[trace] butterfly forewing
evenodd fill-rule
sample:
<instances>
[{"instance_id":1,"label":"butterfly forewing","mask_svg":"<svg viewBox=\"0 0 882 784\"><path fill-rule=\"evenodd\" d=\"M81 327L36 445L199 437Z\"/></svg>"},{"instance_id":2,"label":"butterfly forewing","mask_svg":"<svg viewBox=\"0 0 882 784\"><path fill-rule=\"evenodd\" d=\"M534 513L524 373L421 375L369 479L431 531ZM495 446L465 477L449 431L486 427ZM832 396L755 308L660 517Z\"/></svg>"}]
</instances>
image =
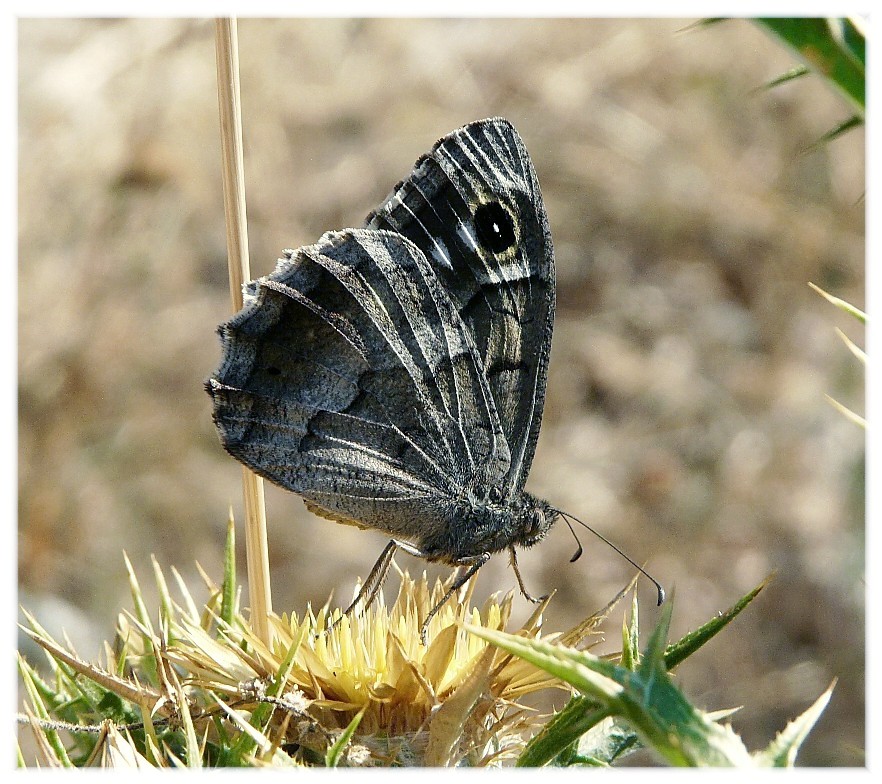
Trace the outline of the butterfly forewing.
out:
<instances>
[{"instance_id":1,"label":"butterfly forewing","mask_svg":"<svg viewBox=\"0 0 882 784\"><path fill-rule=\"evenodd\" d=\"M536 175L524 144L511 124L499 118L470 124L440 140L429 154L418 161L411 176L401 183L385 203L367 218L367 227L396 231L411 240L422 250L455 305L476 346L511 453L511 463L505 481L509 493L521 491L532 461L541 421L554 311L554 271L552 242Z\"/></svg>"}]
</instances>

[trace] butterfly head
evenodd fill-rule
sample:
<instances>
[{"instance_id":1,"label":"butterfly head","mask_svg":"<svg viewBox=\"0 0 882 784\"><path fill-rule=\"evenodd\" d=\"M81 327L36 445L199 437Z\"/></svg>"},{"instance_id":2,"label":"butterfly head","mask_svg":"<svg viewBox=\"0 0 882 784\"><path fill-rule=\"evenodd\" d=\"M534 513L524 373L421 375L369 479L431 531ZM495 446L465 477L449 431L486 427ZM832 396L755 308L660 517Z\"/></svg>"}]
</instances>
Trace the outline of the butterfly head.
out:
<instances>
[{"instance_id":1,"label":"butterfly head","mask_svg":"<svg viewBox=\"0 0 882 784\"><path fill-rule=\"evenodd\" d=\"M560 515L560 513L546 501L535 497L528 493L524 493L522 497L524 502L523 510L520 519L521 526L518 537L514 543L523 547L531 547L542 540Z\"/></svg>"}]
</instances>

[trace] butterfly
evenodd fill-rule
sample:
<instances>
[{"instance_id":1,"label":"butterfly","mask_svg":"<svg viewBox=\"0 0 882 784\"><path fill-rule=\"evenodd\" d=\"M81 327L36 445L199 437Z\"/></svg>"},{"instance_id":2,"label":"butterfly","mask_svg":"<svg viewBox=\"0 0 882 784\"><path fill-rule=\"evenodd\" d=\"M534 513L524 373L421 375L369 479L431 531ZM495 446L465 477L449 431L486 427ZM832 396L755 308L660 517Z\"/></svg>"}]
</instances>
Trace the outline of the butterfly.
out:
<instances>
[{"instance_id":1,"label":"butterfly","mask_svg":"<svg viewBox=\"0 0 882 784\"><path fill-rule=\"evenodd\" d=\"M370 603L383 583L397 549L460 569L449 591L423 622L423 640L431 617L495 553L508 550L522 592L529 598L517 567L515 547L530 547L543 539L562 512L524 490L540 430L555 309L555 272L552 239L536 173L521 137L507 119L493 118L469 124L440 139L360 228L325 233L316 244L284 252L274 272L247 285L244 309L219 327L224 359L205 387L213 401L213 418L225 451L264 478L301 496L311 512L334 521L384 532L391 538L347 613Z\"/></svg>"}]
</instances>

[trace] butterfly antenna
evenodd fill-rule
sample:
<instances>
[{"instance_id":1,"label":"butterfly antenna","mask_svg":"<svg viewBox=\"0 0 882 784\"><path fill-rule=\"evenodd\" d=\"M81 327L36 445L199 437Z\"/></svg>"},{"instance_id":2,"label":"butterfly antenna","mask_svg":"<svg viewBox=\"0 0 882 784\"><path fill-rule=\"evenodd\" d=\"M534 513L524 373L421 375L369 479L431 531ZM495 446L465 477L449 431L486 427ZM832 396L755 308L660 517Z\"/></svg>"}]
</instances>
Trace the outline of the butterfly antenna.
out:
<instances>
[{"instance_id":1,"label":"butterfly antenna","mask_svg":"<svg viewBox=\"0 0 882 784\"><path fill-rule=\"evenodd\" d=\"M576 561L583 555L583 548L574 529L566 515L562 514L563 518L575 540L577 545L577 550L570 559L570 564Z\"/></svg>"},{"instance_id":2,"label":"butterfly antenna","mask_svg":"<svg viewBox=\"0 0 882 784\"><path fill-rule=\"evenodd\" d=\"M658 607L665 602L665 591L661 584L627 555L622 550L593 528L579 519L572 515L558 510L561 515L567 523L575 538L575 533L569 522L570 518L584 527L613 549L633 566L642 574L653 583L657 590ZM581 545L576 537L579 547L577 551L571 559L571 562L577 560L582 553Z\"/></svg>"}]
</instances>

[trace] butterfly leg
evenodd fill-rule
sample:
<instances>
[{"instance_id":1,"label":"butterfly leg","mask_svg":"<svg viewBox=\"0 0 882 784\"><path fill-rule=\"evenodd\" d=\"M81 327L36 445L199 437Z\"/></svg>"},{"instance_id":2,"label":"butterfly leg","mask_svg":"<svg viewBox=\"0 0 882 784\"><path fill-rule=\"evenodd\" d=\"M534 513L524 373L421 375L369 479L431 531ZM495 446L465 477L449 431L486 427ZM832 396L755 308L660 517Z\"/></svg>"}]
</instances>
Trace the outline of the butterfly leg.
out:
<instances>
[{"instance_id":1,"label":"butterfly leg","mask_svg":"<svg viewBox=\"0 0 882 784\"><path fill-rule=\"evenodd\" d=\"M368 575L356 597L343 614L327 627L325 633L329 632L341 622L343 617L349 617L358 610L366 610L372 603L385 580L392 562L395 552L402 544L392 539L386 546Z\"/></svg>"},{"instance_id":2,"label":"butterfly leg","mask_svg":"<svg viewBox=\"0 0 882 784\"><path fill-rule=\"evenodd\" d=\"M460 566L468 566L464 573L456 577L453 583L443 597L430 611L427 615L421 627L420 634L421 641L424 646L427 644L427 631L430 622L444 604L490 559L490 553L484 552L479 555L464 561L460 562Z\"/></svg>"},{"instance_id":3,"label":"butterfly leg","mask_svg":"<svg viewBox=\"0 0 882 784\"><path fill-rule=\"evenodd\" d=\"M520 591L527 600L537 605L549 597L547 594L538 598L533 597L527 590L518 566L515 548L512 545L509 549L510 553L510 562L517 579Z\"/></svg>"},{"instance_id":4,"label":"butterfly leg","mask_svg":"<svg viewBox=\"0 0 882 784\"><path fill-rule=\"evenodd\" d=\"M348 617L357 612L367 610L376 597L388 574L396 550L400 549L414 556L425 558L425 553L407 542L392 539L386 546L368 575L356 597L343 614L327 627L325 633L329 632L341 622L343 617Z\"/></svg>"}]
</instances>

